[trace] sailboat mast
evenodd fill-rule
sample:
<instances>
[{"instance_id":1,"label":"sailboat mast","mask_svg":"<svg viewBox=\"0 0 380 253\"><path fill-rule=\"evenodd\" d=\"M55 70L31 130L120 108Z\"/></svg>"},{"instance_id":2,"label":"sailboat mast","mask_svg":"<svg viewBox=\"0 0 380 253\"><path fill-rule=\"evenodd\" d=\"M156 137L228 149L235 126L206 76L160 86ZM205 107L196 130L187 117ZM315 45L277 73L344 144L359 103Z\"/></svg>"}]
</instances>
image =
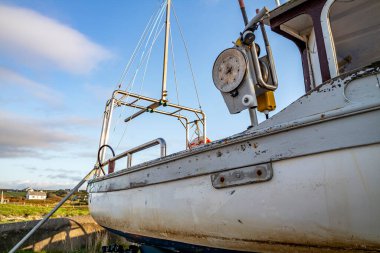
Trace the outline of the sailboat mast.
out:
<instances>
[{"instance_id":1,"label":"sailboat mast","mask_svg":"<svg viewBox=\"0 0 380 253\"><path fill-rule=\"evenodd\" d=\"M168 48L170 29L170 12L171 0L167 0L166 17L165 37L164 52L163 68L162 87L161 101L164 102L168 101L167 100L167 92L166 88L167 76L167 66L168 52Z\"/></svg>"}]
</instances>

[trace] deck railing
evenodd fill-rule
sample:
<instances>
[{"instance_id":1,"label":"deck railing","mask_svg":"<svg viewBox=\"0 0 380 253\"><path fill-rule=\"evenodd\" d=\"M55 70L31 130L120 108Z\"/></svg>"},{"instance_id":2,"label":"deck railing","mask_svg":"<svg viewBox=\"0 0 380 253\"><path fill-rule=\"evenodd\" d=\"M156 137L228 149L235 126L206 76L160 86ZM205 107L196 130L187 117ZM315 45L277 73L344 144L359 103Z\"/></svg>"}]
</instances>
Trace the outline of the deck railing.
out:
<instances>
[{"instance_id":1,"label":"deck railing","mask_svg":"<svg viewBox=\"0 0 380 253\"><path fill-rule=\"evenodd\" d=\"M130 168L132 163L132 156L133 154L149 148L158 145L160 145L160 156L161 158L166 156L166 141L162 138L158 138L128 150L124 152L113 157L101 164L101 167L108 165L108 174L114 172L115 165L115 161L116 161L125 157L129 158L128 159L127 164L127 168Z\"/></svg>"}]
</instances>

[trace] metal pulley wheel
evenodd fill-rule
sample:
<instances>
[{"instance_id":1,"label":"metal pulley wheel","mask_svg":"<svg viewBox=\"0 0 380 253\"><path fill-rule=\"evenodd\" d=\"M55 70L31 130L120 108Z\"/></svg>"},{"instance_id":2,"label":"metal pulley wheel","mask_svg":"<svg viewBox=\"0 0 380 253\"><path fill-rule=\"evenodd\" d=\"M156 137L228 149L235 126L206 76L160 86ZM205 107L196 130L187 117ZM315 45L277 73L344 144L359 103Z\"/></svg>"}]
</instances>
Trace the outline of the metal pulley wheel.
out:
<instances>
[{"instance_id":1,"label":"metal pulley wheel","mask_svg":"<svg viewBox=\"0 0 380 253\"><path fill-rule=\"evenodd\" d=\"M214 83L217 89L218 89L222 92L228 93L236 89L242 82L245 76L247 69L247 59L244 53L240 50L236 48L230 48L223 51L217 58L214 64L212 74Z\"/></svg>"}]
</instances>

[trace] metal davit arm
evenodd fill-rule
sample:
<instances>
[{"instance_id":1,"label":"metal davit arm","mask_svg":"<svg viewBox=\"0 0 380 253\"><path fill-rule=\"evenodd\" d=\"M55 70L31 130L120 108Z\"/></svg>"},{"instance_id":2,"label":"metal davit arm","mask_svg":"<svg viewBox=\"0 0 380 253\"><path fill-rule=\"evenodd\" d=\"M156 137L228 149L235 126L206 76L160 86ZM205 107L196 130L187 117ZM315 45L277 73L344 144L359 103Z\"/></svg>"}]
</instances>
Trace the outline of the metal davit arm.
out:
<instances>
[{"instance_id":1,"label":"metal davit arm","mask_svg":"<svg viewBox=\"0 0 380 253\"><path fill-rule=\"evenodd\" d=\"M206 130L206 116L203 111L175 104L168 103L161 100L140 95L121 90L115 90L111 99L107 101L104 114L102 130L100 140L100 148L106 144L107 144L112 115L115 106L125 106L140 109L139 111L125 118L124 122L128 122L146 112L152 112L176 118L178 119L185 129L186 139L186 149L189 149L189 125L195 121L202 122L203 138L203 143L207 143ZM98 165L101 169L104 165L108 165L109 174L113 172L115 165L115 161L128 156L128 162L127 166L130 167L132 159L132 154L146 149L159 144L161 148L160 157L166 156L166 143L164 139L160 138L143 144L139 146L126 151L106 161L105 161L105 148L99 151ZM197 118L193 121L189 121L189 118L179 113L182 111L193 113ZM156 109L161 106L174 109L174 111L168 111ZM144 105L138 104L140 100L151 103L148 106ZM134 101L128 102L123 100L129 97L134 98Z\"/></svg>"},{"instance_id":2,"label":"metal davit arm","mask_svg":"<svg viewBox=\"0 0 380 253\"><path fill-rule=\"evenodd\" d=\"M121 99L117 99L119 101L125 97L131 97L135 98L139 100L143 100L154 103L159 103L163 101L161 100L152 98L129 92L128 92L121 90L116 90L113 92L113 96L116 100L116 98L115 96L119 94L123 96ZM202 114L203 112L203 111L195 109L188 107L170 103L166 103L165 106L171 107L187 111Z\"/></svg>"},{"instance_id":3,"label":"metal davit arm","mask_svg":"<svg viewBox=\"0 0 380 253\"><path fill-rule=\"evenodd\" d=\"M141 115L145 112L153 112L168 116L174 117L180 120L184 120L186 122L183 125L186 130L186 148L188 148L188 133L189 129L188 125L191 123L187 117L178 113L182 111L193 113L196 117L202 123L203 137L203 141L204 145L207 141L206 128L207 127L206 120L206 116L203 111L180 105L176 104L169 103L161 100L152 98L129 92L122 90L115 90L113 93L113 99L117 105L122 105L134 108L140 109L140 110L124 119L124 122L128 122L137 117ZM156 109L161 106L168 108L177 109L171 112ZM140 100L145 101L151 103L151 104L147 106L139 105L136 103ZM127 97L131 97L136 99L130 103L122 100ZM118 95L122 97L117 98Z\"/></svg>"},{"instance_id":4,"label":"metal davit arm","mask_svg":"<svg viewBox=\"0 0 380 253\"><path fill-rule=\"evenodd\" d=\"M196 121L201 122L203 133L203 142L205 145L207 141L206 130L206 116L203 111L175 104L169 103L166 101L160 100L121 90L115 90L112 95L111 99L107 101L105 109L99 148L106 144L107 144L112 115L115 106L125 106L140 109L139 111L125 118L124 122L128 122L146 112L152 112L176 118L179 120L185 129L186 139L186 149L189 149L189 126L193 121L189 121L189 118L179 113L182 111L192 113L196 116ZM160 144L161 148L161 157L166 156L166 142L161 137L152 141L126 151L104 162L105 156L105 149L100 150L99 159L98 163L100 168L106 165L109 165L109 173L113 171L115 161L124 157L128 156L128 167L131 167L132 154L151 147ZM173 111L160 110L156 108L160 107L176 109ZM137 103L141 100L150 103L148 106ZM123 101L130 97L135 99L131 102Z\"/></svg>"}]
</instances>

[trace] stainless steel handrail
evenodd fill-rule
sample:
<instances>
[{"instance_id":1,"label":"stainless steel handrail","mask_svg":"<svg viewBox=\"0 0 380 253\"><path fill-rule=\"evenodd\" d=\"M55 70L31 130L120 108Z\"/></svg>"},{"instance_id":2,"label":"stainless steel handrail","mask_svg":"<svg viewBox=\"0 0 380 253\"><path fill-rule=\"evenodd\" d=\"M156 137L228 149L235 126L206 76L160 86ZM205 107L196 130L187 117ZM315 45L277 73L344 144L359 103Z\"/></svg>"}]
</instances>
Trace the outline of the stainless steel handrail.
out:
<instances>
[{"instance_id":1,"label":"stainless steel handrail","mask_svg":"<svg viewBox=\"0 0 380 253\"><path fill-rule=\"evenodd\" d=\"M161 158L166 156L166 141L162 138L158 138L153 140L146 143L140 145L124 152L113 157L101 164L101 167L105 166L109 164L127 156L128 157L127 168L131 167L132 159L132 154L136 153L140 151L144 150L157 145L160 145L160 156Z\"/></svg>"}]
</instances>

